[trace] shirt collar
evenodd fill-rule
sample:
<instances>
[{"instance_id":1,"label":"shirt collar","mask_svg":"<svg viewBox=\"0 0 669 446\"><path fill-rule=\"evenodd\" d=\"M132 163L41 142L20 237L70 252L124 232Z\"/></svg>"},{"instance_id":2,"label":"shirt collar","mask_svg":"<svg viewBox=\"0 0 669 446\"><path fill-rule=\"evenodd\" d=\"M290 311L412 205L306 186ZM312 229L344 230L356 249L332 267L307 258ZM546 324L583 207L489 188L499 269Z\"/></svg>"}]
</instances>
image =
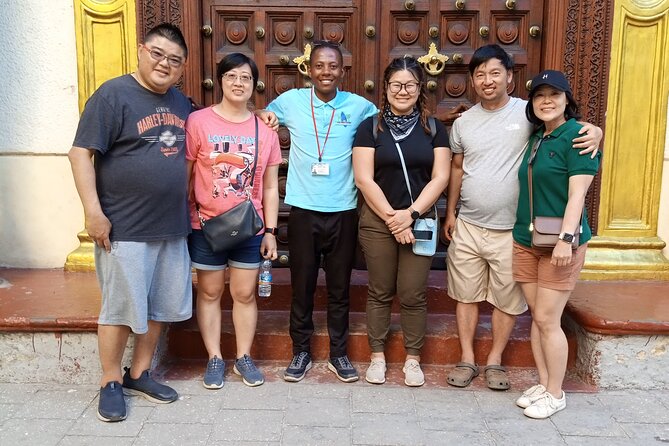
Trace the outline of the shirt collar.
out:
<instances>
[{"instance_id":1,"label":"shirt collar","mask_svg":"<svg viewBox=\"0 0 669 446\"><path fill-rule=\"evenodd\" d=\"M573 119L574 118L571 118L557 128L552 131L549 135L546 135L546 137L553 138L558 138L565 132L569 129L570 125L569 125ZM546 126L542 126L539 130L538 135L539 133L539 137L542 137L545 127Z\"/></svg>"},{"instance_id":2,"label":"shirt collar","mask_svg":"<svg viewBox=\"0 0 669 446\"><path fill-rule=\"evenodd\" d=\"M331 100L327 102L322 101L316 94L314 87L311 87L311 94L313 94L313 102L314 108L320 108L326 106L336 109L336 104L340 95L339 89L336 90L335 97Z\"/></svg>"}]
</instances>

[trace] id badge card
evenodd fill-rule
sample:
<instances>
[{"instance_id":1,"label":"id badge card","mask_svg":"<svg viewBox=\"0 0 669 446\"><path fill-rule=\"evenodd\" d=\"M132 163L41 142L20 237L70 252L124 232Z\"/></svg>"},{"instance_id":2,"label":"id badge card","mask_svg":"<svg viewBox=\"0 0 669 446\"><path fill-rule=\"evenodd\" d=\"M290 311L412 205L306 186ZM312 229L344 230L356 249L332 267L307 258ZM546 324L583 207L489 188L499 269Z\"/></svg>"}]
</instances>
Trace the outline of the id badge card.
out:
<instances>
[{"instance_id":1,"label":"id badge card","mask_svg":"<svg viewBox=\"0 0 669 446\"><path fill-rule=\"evenodd\" d=\"M320 162L316 162L311 164L311 174L315 176L329 176L329 163Z\"/></svg>"}]
</instances>

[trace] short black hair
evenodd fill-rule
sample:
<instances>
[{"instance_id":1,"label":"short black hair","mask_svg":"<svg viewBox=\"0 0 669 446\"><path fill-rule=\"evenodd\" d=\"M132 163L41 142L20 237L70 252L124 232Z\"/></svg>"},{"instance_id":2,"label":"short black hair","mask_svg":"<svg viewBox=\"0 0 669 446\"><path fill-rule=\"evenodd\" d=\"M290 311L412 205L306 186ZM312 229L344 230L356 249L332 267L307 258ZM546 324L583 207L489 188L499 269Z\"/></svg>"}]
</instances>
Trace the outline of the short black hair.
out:
<instances>
[{"instance_id":1,"label":"short black hair","mask_svg":"<svg viewBox=\"0 0 669 446\"><path fill-rule=\"evenodd\" d=\"M329 48L335 50L338 54L340 64L343 66L343 54L340 47L340 43L327 40L314 40L313 43L311 52L310 57L310 62L314 55L319 51L325 48Z\"/></svg>"},{"instance_id":2,"label":"short black hair","mask_svg":"<svg viewBox=\"0 0 669 446\"><path fill-rule=\"evenodd\" d=\"M249 65L253 79L253 89L255 90L258 81L259 71L255 62L249 57L241 53L230 53L219 62L217 66L217 73L216 73L219 84L222 90L222 76L229 71L235 68L237 68L245 64Z\"/></svg>"},{"instance_id":3,"label":"short black hair","mask_svg":"<svg viewBox=\"0 0 669 446\"><path fill-rule=\"evenodd\" d=\"M514 69L514 63L511 57L503 48L496 44L489 44L478 48L473 54L468 66L470 75L473 75L477 67L493 58L500 60L500 61L507 71Z\"/></svg>"},{"instance_id":4,"label":"short black hair","mask_svg":"<svg viewBox=\"0 0 669 446\"><path fill-rule=\"evenodd\" d=\"M175 25L168 23L161 23L148 31L144 38L143 44L155 37L163 37L172 42L177 44L184 52L184 57L188 58L188 48L184 37L180 29Z\"/></svg>"},{"instance_id":5,"label":"short black hair","mask_svg":"<svg viewBox=\"0 0 669 446\"><path fill-rule=\"evenodd\" d=\"M567 102L564 114L566 120L573 118L579 120L582 118L579 110L579 105L572 95L571 91L565 91ZM527 119L534 125L538 127L544 124L544 122L536 116L534 112L532 99L537 90L533 90L528 99L525 112Z\"/></svg>"}]
</instances>

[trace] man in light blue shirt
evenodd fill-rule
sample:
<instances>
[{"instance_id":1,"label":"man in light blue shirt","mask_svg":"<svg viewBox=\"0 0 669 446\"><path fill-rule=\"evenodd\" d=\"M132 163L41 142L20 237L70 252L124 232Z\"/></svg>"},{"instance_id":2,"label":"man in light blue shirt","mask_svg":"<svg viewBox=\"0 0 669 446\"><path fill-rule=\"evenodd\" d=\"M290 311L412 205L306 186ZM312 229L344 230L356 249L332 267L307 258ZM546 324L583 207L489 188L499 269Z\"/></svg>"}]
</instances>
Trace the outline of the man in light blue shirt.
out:
<instances>
[{"instance_id":1,"label":"man in light blue shirt","mask_svg":"<svg viewBox=\"0 0 669 446\"><path fill-rule=\"evenodd\" d=\"M351 158L353 141L357 127L364 119L377 113L376 106L364 98L355 94L337 90L344 75L343 56L337 43L316 41L310 54L309 73L314 88L293 89L284 93L269 104L267 110L275 113L280 123L289 129L291 141L285 203L292 206L289 218L289 242L292 290L290 329L294 357L283 375L286 381L299 382L311 367L310 340L314 330L312 314L318 272L322 255L328 295L327 321L330 340L330 359L327 366L342 382L358 381L358 374L347 357L347 343L349 326L349 286L357 239L357 191L354 181Z\"/></svg>"}]
</instances>

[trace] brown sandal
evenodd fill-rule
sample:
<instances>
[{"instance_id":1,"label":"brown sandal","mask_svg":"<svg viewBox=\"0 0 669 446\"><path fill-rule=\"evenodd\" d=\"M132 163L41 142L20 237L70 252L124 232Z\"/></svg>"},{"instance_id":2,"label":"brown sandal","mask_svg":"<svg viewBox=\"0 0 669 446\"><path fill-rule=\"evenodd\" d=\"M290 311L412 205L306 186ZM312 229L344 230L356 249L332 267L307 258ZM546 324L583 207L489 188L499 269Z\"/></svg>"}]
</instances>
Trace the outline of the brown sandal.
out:
<instances>
[{"instance_id":1,"label":"brown sandal","mask_svg":"<svg viewBox=\"0 0 669 446\"><path fill-rule=\"evenodd\" d=\"M479 375L479 370L478 365L464 362L458 362L455 367L448 375L447 380L448 384L458 387L467 387L475 377Z\"/></svg>"},{"instance_id":2,"label":"brown sandal","mask_svg":"<svg viewBox=\"0 0 669 446\"><path fill-rule=\"evenodd\" d=\"M510 388L510 384L508 378L506 374L506 370L503 366L499 365L489 365L484 368L484 371L488 388L495 390L507 390Z\"/></svg>"}]
</instances>

